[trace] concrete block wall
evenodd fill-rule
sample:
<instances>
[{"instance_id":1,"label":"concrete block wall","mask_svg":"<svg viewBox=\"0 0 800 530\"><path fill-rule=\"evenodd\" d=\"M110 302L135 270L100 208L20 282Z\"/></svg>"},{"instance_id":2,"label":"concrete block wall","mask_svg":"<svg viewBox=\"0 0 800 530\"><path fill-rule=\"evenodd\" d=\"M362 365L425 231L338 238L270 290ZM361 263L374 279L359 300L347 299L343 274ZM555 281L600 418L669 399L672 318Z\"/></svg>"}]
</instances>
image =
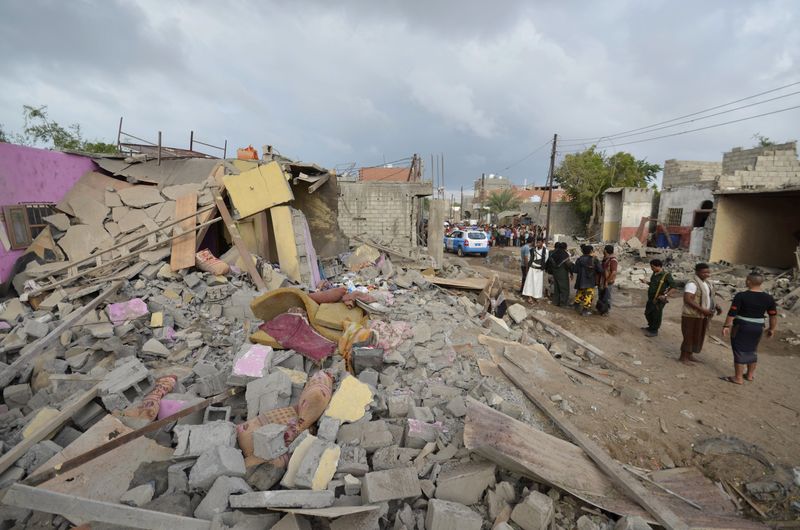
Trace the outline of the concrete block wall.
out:
<instances>
[{"instance_id":1,"label":"concrete block wall","mask_svg":"<svg viewBox=\"0 0 800 530\"><path fill-rule=\"evenodd\" d=\"M683 209L680 226L691 226L694 219L694 211L701 208L704 201L714 201L713 191L714 187L714 182L707 182L705 183L663 190L661 194L660 199L658 218L662 223L666 223L668 216L668 212L670 208L679 208Z\"/></svg>"},{"instance_id":2,"label":"concrete block wall","mask_svg":"<svg viewBox=\"0 0 800 530\"><path fill-rule=\"evenodd\" d=\"M348 237L363 236L369 237L399 248L411 248L416 246L417 205L421 197L432 194L432 183L352 182L339 182L340 189L338 215L339 226Z\"/></svg>"},{"instance_id":3,"label":"concrete block wall","mask_svg":"<svg viewBox=\"0 0 800 530\"><path fill-rule=\"evenodd\" d=\"M722 172L722 163L718 162L694 161L688 161L672 159L665 161L662 182L662 188L666 189L695 184L699 182L713 182Z\"/></svg>"},{"instance_id":4,"label":"concrete block wall","mask_svg":"<svg viewBox=\"0 0 800 530\"><path fill-rule=\"evenodd\" d=\"M737 148L723 155L723 166L726 170L719 180L719 190L734 189L765 189L800 186L800 162L797 158L796 141L775 146L743 150Z\"/></svg>"}]
</instances>

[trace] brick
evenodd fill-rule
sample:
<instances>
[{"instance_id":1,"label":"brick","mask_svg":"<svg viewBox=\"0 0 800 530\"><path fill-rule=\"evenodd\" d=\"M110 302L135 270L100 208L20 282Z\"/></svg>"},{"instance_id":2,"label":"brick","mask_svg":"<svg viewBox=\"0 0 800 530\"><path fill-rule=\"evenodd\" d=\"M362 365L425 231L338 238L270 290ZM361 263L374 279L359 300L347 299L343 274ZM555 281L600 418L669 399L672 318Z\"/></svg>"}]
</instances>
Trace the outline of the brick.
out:
<instances>
[{"instance_id":1,"label":"brick","mask_svg":"<svg viewBox=\"0 0 800 530\"><path fill-rule=\"evenodd\" d=\"M389 470L367 473L362 480L362 497L367 504L399 499L420 497L421 490L416 470L412 468L398 468Z\"/></svg>"},{"instance_id":2,"label":"brick","mask_svg":"<svg viewBox=\"0 0 800 530\"><path fill-rule=\"evenodd\" d=\"M428 505L428 511L426 515L425 524L426 530L480 530L482 525L482 517L463 504L437 499L431 499Z\"/></svg>"}]
</instances>

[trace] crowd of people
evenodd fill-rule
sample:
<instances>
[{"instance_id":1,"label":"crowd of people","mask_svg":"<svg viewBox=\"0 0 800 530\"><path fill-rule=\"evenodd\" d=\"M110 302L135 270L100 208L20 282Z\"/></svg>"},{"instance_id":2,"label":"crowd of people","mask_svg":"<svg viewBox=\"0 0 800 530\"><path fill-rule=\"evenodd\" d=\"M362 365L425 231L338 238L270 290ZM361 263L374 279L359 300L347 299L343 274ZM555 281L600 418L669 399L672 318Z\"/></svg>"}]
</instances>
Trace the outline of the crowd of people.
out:
<instances>
[{"instance_id":1,"label":"crowd of people","mask_svg":"<svg viewBox=\"0 0 800 530\"><path fill-rule=\"evenodd\" d=\"M446 235L456 230L464 230L468 228L483 231L487 236L490 246L495 247L522 247L529 238L541 235L541 227L534 225L494 225L486 224L480 225L464 226L457 224L450 224L445 230Z\"/></svg>"},{"instance_id":2,"label":"crowd of people","mask_svg":"<svg viewBox=\"0 0 800 530\"><path fill-rule=\"evenodd\" d=\"M574 259L568 251L566 243L558 242L550 252L543 237L527 237L520 250L520 262L522 278L520 291L527 303L532 304L545 300L548 291L552 305L573 307L583 316L591 315L594 309L599 315L608 315L612 305L612 289L615 283L619 264L612 245L604 245L600 258L592 245L584 244L580 246L581 255ZM762 290L763 275L753 272L746 279L747 290L736 294L731 304L721 331L723 336L730 337L734 360L734 375L722 378L729 382L740 385L753 380L757 362L757 348L763 334L770 338L774 335L777 324L777 311L775 299ZM697 263L693 278L686 282L683 291L681 325L682 339L679 361L687 365L702 362L694 356L701 352L712 318L722 314L723 309L717 301L713 286L710 281L711 269L707 263ZM649 285L644 315L647 325L642 328L647 337L657 337L661 326L664 308L680 290L661 260L655 258L649 262L652 274L648 280L641 280ZM551 277L548 288L545 273ZM571 297L571 281L575 294Z\"/></svg>"}]
</instances>

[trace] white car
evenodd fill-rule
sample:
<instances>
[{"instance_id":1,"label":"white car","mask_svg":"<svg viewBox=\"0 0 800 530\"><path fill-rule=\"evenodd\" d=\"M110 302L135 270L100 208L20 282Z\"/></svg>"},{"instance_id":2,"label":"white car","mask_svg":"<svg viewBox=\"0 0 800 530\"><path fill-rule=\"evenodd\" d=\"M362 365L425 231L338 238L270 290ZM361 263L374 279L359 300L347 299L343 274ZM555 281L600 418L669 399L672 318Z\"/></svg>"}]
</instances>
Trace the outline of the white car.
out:
<instances>
[{"instance_id":1,"label":"white car","mask_svg":"<svg viewBox=\"0 0 800 530\"><path fill-rule=\"evenodd\" d=\"M445 250L457 253L460 257L466 254L479 254L485 257L489 252L489 240L485 232L478 230L456 230L444 237L444 246Z\"/></svg>"}]
</instances>

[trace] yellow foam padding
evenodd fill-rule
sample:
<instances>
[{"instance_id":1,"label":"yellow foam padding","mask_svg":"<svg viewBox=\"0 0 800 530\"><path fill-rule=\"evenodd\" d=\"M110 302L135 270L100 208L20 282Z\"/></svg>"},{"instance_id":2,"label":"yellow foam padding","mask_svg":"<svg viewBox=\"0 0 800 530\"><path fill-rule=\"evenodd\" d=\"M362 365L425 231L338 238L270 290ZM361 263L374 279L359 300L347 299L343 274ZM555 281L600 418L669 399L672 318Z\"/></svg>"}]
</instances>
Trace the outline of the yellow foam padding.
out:
<instances>
[{"instance_id":1,"label":"yellow foam padding","mask_svg":"<svg viewBox=\"0 0 800 530\"><path fill-rule=\"evenodd\" d=\"M365 409L371 402L373 398L373 394L368 385L360 381L352 375L348 375L341 382L339 387L333 395L325 415L341 420L343 423L359 421L365 414Z\"/></svg>"},{"instance_id":2,"label":"yellow foam padding","mask_svg":"<svg viewBox=\"0 0 800 530\"><path fill-rule=\"evenodd\" d=\"M262 330L259 330L254 333L250 335L249 340L253 343L260 344L272 347L274 349L284 349L275 339L268 334Z\"/></svg>"},{"instance_id":3,"label":"yellow foam padding","mask_svg":"<svg viewBox=\"0 0 800 530\"><path fill-rule=\"evenodd\" d=\"M253 299L250 305L252 311L257 318L266 322L271 320L277 316L287 312L290 308L299 307L304 308L308 316L309 322L314 329L327 339L337 342L341 336L341 331L336 331L321 325L316 320L316 315L319 309L319 305L307 296L302 290L295 288L280 288L268 292Z\"/></svg>"},{"instance_id":4,"label":"yellow foam padding","mask_svg":"<svg viewBox=\"0 0 800 530\"><path fill-rule=\"evenodd\" d=\"M358 322L362 320L364 313L359 307L349 308L342 302L328 303L321 304L315 318L320 325L337 330L344 330L344 321Z\"/></svg>"}]
</instances>

